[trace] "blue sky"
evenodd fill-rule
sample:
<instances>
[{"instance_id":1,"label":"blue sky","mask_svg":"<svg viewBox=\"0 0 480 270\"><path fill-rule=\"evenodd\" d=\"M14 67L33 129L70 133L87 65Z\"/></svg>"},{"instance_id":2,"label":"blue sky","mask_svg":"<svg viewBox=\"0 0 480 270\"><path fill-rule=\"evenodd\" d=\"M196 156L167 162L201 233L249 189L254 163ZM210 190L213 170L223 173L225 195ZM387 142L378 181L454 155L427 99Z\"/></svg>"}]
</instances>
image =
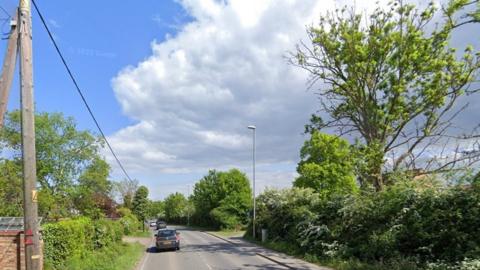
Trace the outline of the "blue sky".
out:
<instances>
[{"instance_id":1,"label":"blue sky","mask_svg":"<svg viewBox=\"0 0 480 270\"><path fill-rule=\"evenodd\" d=\"M252 124L257 126L257 194L267 187L288 187L296 176L295 170L299 157L299 150L306 138L302 133L310 115L318 110L319 105L313 90L307 90L307 73L286 63L285 57L300 40L306 40L305 25L312 25L321 13L352 2L347 0L190 0L162 1L154 0L132 1L47 1L37 0L67 60L115 151L131 176L150 189L150 198L158 199L176 191L187 193L187 185L192 185L211 169L226 170L235 166L251 177L252 132L245 127ZM76 119L80 129L96 130L40 23L37 14L33 13L34 77L37 111L61 112ZM471 107L458 122L467 128L475 120L480 104L470 97ZM469 27L454 36L454 44L461 47L472 42L478 47L478 39L471 38ZM112 178L117 180L124 177L107 150L103 154L112 167ZM19 107L18 84L16 80L8 108L13 109ZM377 1L356 0L358 10L371 11ZM2 0L1 5L12 15L18 0ZM6 41L0 42L0 52L4 52ZM381 0L379 5L384 5L390 0ZM3 32L8 31L8 25L4 25Z\"/></svg>"},{"instance_id":2,"label":"blue sky","mask_svg":"<svg viewBox=\"0 0 480 270\"><path fill-rule=\"evenodd\" d=\"M37 1L57 41L87 98L106 135L113 135L124 128L134 125L142 119L124 112L112 88L112 80L124 67L140 63L152 55L152 43L163 43L167 37L174 38L183 27L194 20L187 4L174 1L161 1L150 0L146 1L99 1ZM68 116L74 116L80 129L87 129L97 132L95 127L65 71L36 13L32 9L33 21L34 71L36 111L61 112ZM197 180L211 168L227 169L231 167L242 167L244 171L249 173L248 158L240 162L240 166L234 162L225 166L217 164L191 170L187 168L169 172L153 169L133 169L125 159L121 157L131 176L150 188L152 198L161 198L173 191L186 192L186 186ZM263 164L258 165L267 172L292 174L292 164ZM9 103L9 110L19 108L19 96L18 77L14 81ZM0 4L12 17L18 1L5 0ZM111 158L110 161L113 168L112 177L119 180L123 176ZM6 40L1 40L0 51L5 51ZM6 33L9 29L8 21L4 23L2 31ZM248 131L244 131L244 136L249 136ZM6 18L6 14L2 14L0 18ZM114 142L113 148L118 150Z\"/></svg>"},{"instance_id":3,"label":"blue sky","mask_svg":"<svg viewBox=\"0 0 480 270\"><path fill-rule=\"evenodd\" d=\"M109 134L133 122L129 117L123 114L111 88L110 81L123 67L146 58L150 52L150 43L154 40L163 41L166 34L175 34L175 27L185 23L189 18L179 4L172 1L122 1L120 5L117 1L37 1L48 21L49 25L66 58L74 72L105 132ZM59 111L75 117L80 128L96 130L93 124L64 69L36 13L33 11L33 34L36 108L40 111ZM18 108L18 83L15 82L10 101L9 109ZM19 1L3 0L1 5L12 15ZM0 42L2 57L6 44L6 39ZM8 24L1 29L8 32Z\"/></svg>"}]
</instances>

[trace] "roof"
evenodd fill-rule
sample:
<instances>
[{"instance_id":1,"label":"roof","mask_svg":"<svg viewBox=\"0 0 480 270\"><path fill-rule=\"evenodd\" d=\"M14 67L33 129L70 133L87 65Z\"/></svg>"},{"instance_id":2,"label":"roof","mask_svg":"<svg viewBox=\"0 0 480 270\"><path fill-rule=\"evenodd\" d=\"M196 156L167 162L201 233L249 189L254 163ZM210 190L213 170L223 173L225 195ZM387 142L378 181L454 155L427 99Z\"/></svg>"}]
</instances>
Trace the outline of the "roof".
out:
<instances>
[{"instance_id":1,"label":"roof","mask_svg":"<svg viewBox=\"0 0 480 270\"><path fill-rule=\"evenodd\" d=\"M24 230L24 217L0 217L0 231L20 231ZM39 224L43 218L39 218L38 220Z\"/></svg>"}]
</instances>

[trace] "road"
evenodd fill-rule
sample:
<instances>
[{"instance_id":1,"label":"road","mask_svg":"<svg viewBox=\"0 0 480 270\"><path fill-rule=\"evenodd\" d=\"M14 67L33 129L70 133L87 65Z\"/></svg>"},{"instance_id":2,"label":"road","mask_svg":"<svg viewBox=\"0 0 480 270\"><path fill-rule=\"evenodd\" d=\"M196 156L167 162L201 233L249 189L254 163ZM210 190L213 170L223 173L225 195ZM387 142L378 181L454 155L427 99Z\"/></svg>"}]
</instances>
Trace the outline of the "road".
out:
<instances>
[{"instance_id":1,"label":"road","mask_svg":"<svg viewBox=\"0 0 480 270\"><path fill-rule=\"evenodd\" d=\"M202 232L179 228L181 240L181 249L178 251L167 251L155 252L153 237L149 248L146 255L139 266L139 270L155 270L159 269L172 270L231 270L254 269L281 270L288 269L271 261L256 255L254 251L248 249L233 245L208 234Z\"/></svg>"}]
</instances>

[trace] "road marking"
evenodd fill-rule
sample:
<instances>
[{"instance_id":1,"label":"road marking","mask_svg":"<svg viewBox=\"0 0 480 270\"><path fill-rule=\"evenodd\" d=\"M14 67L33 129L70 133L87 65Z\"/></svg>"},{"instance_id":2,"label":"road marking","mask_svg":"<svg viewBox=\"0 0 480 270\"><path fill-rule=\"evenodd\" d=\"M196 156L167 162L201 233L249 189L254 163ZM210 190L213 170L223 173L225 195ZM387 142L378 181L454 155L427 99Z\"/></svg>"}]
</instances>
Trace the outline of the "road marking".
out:
<instances>
[{"instance_id":1,"label":"road marking","mask_svg":"<svg viewBox=\"0 0 480 270\"><path fill-rule=\"evenodd\" d=\"M149 254L152 252L147 251L147 253L141 265L140 270L144 270L145 265L147 260L148 260L149 256ZM148 249L150 249L152 247L154 240L154 238L152 238L149 245Z\"/></svg>"}]
</instances>

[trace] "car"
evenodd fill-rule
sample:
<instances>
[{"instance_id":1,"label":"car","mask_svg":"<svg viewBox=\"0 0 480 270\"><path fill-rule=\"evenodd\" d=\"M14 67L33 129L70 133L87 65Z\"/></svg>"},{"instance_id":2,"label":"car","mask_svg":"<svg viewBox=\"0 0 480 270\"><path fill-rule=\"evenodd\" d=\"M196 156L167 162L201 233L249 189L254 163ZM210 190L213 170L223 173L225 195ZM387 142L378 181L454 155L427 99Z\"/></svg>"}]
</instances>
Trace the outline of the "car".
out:
<instances>
[{"instance_id":1,"label":"car","mask_svg":"<svg viewBox=\"0 0 480 270\"><path fill-rule=\"evenodd\" d=\"M162 230L158 230L155 234L156 245L156 249L157 251L161 250L165 250L169 249L178 250L180 249L180 233L178 232L174 229L160 229Z\"/></svg>"},{"instance_id":2,"label":"car","mask_svg":"<svg viewBox=\"0 0 480 270\"><path fill-rule=\"evenodd\" d=\"M149 224L150 227L156 227L157 225L156 221L151 221Z\"/></svg>"},{"instance_id":3,"label":"car","mask_svg":"<svg viewBox=\"0 0 480 270\"><path fill-rule=\"evenodd\" d=\"M167 223L163 221L159 220L157 220L156 225L156 229L158 230L162 229L166 229L167 227Z\"/></svg>"}]
</instances>

